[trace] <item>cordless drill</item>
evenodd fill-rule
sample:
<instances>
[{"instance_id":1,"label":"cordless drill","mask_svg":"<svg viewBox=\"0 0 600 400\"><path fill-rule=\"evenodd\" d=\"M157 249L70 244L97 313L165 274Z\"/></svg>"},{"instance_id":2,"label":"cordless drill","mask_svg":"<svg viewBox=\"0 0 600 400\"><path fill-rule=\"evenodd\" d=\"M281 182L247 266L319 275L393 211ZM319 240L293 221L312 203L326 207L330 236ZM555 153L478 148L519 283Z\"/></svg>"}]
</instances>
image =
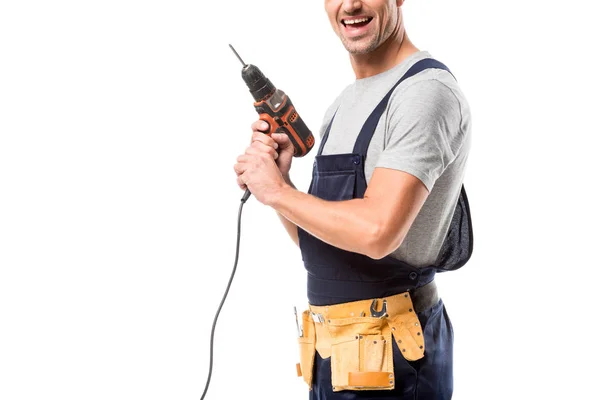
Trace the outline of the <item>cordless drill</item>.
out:
<instances>
[{"instance_id":1,"label":"cordless drill","mask_svg":"<svg viewBox=\"0 0 600 400\"><path fill-rule=\"evenodd\" d=\"M263 133L270 135L273 133L285 133L289 138L294 148L294 157L301 157L307 154L314 147L315 140L313 135L297 112L290 99L282 90L276 88L265 76L258 67L250 64L246 64L231 45L229 45L232 50L243 65L242 72L242 77L254 99L254 107L259 115L259 119L265 121L269 126L268 130ZM250 195L250 191L248 189L241 200L245 202Z\"/></svg>"}]
</instances>

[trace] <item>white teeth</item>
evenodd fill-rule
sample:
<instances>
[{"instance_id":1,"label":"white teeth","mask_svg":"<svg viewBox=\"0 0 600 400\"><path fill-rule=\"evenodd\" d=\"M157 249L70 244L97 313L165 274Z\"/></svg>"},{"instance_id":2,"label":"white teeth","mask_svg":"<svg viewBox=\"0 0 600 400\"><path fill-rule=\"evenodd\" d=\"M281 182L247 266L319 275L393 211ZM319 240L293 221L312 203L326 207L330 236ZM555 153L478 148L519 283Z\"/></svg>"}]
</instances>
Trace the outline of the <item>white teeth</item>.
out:
<instances>
[{"instance_id":1,"label":"white teeth","mask_svg":"<svg viewBox=\"0 0 600 400\"><path fill-rule=\"evenodd\" d=\"M349 25L365 22L369 20L369 18L363 18L359 19L349 20L344 20L344 24Z\"/></svg>"}]
</instances>

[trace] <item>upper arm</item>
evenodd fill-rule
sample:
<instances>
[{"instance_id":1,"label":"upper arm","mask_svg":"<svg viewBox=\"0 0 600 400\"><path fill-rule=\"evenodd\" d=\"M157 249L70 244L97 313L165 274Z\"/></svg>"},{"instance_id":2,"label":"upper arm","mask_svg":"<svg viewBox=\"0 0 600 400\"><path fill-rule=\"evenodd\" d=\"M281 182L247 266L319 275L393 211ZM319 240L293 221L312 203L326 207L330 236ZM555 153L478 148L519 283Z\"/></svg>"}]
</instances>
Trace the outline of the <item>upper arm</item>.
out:
<instances>
[{"instance_id":1,"label":"upper arm","mask_svg":"<svg viewBox=\"0 0 600 400\"><path fill-rule=\"evenodd\" d=\"M368 207L373 210L377 228L375 258L381 258L399 247L428 196L428 190L420 179L406 172L387 168L375 168L370 182L364 196L364 200Z\"/></svg>"},{"instance_id":2,"label":"upper arm","mask_svg":"<svg viewBox=\"0 0 600 400\"><path fill-rule=\"evenodd\" d=\"M374 213L377 229L375 245L378 255L387 255L400 246L426 200L436 181L455 158L463 141L461 126L462 115L459 101L450 88L438 80L424 80L415 83L392 96L385 120L386 125L383 151L379 156L365 194L365 198Z\"/></svg>"},{"instance_id":3,"label":"upper arm","mask_svg":"<svg viewBox=\"0 0 600 400\"><path fill-rule=\"evenodd\" d=\"M420 179L430 192L435 182L455 158L464 140L464 134L461 127L462 115L460 102L452 90L443 83L434 79L417 82L399 92L395 92L391 98L388 111L385 120L385 127L384 148L377 161L376 166L404 171Z\"/></svg>"}]
</instances>

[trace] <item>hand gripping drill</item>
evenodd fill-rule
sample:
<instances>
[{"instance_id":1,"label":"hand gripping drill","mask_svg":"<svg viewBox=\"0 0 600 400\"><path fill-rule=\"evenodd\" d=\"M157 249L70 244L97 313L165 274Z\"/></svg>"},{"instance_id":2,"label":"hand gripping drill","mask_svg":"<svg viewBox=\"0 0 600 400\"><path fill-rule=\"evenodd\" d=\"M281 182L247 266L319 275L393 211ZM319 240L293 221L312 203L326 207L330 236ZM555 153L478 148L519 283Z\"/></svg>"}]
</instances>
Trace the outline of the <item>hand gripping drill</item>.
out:
<instances>
[{"instance_id":1,"label":"hand gripping drill","mask_svg":"<svg viewBox=\"0 0 600 400\"><path fill-rule=\"evenodd\" d=\"M269 130L264 133L270 135L273 133L285 133L290 139L294 148L294 157L301 157L307 154L314 147L315 140L313 135L297 112L289 97L281 90L276 88L265 76L258 67L251 64L246 64L231 45L229 45L232 50L243 65L242 72L242 77L249 89L255 101L254 106L259 115L259 119L265 121L269 126ZM251 193L247 189L242 199L243 203L248 199Z\"/></svg>"}]
</instances>

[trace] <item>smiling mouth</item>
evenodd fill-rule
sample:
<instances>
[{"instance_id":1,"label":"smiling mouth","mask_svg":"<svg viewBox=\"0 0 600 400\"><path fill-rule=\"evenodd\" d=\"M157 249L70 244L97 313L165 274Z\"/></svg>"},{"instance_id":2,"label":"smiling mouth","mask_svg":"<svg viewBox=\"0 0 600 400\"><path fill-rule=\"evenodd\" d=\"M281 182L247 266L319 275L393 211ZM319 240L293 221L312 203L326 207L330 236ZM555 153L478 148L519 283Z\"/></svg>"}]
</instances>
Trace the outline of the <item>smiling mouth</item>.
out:
<instances>
[{"instance_id":1,"label":"smiling mouth","mask_svg":"<svg viewBox=\"0 0 600 400\"><path fill-rule=\"evenodd\" d=\"M373 18L371 17L363 17L359 18L352 18L342 19L341 22L344 27L355 28L359 28L365 26L369 23L370 23Z\"/></svg>"}]
</instances>

